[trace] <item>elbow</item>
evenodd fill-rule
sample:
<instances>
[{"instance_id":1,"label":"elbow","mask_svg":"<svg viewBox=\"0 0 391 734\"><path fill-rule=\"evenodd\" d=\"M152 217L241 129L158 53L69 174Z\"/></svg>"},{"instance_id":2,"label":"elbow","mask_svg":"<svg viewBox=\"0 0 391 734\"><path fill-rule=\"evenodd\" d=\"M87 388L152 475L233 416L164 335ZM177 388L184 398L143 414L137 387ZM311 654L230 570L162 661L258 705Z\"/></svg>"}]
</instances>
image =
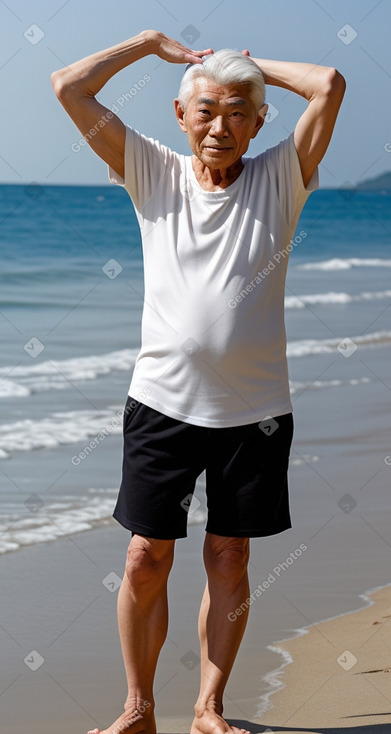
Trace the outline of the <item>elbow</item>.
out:
<instances>
[{"instance_id":1,"label":"elbow","mask_svg":"<svg viewBox=\"0 0 391 734\"><path fill-rule=\"evenodd\" d=\"M62 78L61 71L56 71L51 74L50 79L52 86L57 98L60 99L63 93L64 87L63 81Z\"/></svg>"},{"instance_id":2,"label":"elbow","mask_svg":"<svg viewBox=\"0 0 391 734\"><path fill-rule=\"evenodd\" d=\"M71 87L69 80L67 80L63 70L59 70L52 73L50 79L54 92L56 96L60 101L64 100L68 93Z\"/></svg>"},{"instance_id":3,"label":"elbow","mask_svg":"<svg viewBox=\"0 0 391 734\"><path fill-rule=\"evenodd\" d=\"M325 77L324 89L325 93L329 96L335 97L339 97L342 101L346 88L346 81L342 74L338 70L334 68L328 68Z\"/></svg>"},{"instance_id":4,"label":"elbow","mask_svg":"<svg viewBox=\"0 0 391 734\"><path fill-rule=\"evenodd\" d=\"M346 81L343 75L336 69L332 69L332 88L343 94L345 93L346 87Z\"/></svg>"}]
</instances>

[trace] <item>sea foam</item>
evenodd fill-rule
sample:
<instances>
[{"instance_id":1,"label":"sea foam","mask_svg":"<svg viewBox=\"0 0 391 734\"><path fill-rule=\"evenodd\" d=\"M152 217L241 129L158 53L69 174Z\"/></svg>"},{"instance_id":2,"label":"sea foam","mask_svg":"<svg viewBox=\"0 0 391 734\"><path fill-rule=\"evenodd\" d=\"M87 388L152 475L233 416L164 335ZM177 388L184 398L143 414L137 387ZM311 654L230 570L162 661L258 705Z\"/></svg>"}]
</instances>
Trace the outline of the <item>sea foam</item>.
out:
<instances>
[{"instance_id":1,"label":"sea foam","mask_svg":"<svg viewBox=\"0 0 391 734\"><path fill-rule=\"evenodd\" d=\"M329 260L305 263L297 266L298 269L305 270L319 270L323 271L332 270L345 270L350 269L353 267L377 267L381 268L386 267L391 267L391 259L369 258L334 258Z\"/></svg>"}]
</instances>

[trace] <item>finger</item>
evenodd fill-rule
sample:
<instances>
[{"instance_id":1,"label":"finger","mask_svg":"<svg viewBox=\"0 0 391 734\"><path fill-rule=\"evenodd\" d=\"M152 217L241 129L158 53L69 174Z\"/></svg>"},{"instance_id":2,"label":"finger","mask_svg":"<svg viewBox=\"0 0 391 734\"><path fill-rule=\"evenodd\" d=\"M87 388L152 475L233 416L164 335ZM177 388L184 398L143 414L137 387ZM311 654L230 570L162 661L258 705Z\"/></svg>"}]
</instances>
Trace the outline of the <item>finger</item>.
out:
<instances>
[{"instance_id":1,"label":"finger","mask_svg":"<svg viewBox=\"0 0 391 734\"><path fill-rule=\"evenodd\" d=\"M242 55L246 56L250 56L250 54L248 50L246 49L242 51Z\"/></svg>"},{"instance_id":2,"label":"finger","mask_svg":"<svg viewBox=\"0 0 391 734\"><path fill-rule=\"evenodd\" d=\"M191 51L189 51L189 53L187 57L187 62L190 63L198 64L203 63L203 58L204 56L208 56L214 53L212 49L205 49L207 50L197 52Z\"/></svg>"},{"instance_id":3,"label":"finger","mask_svg":"<svg viewBox=\"0 0 391 734\"><path fill-rule=\"evenodd\" d=\"M191 54L198 57L202 57L210 55L214 53L213 49L209 48L210 49L205 49L201 51L193 51L189 50Z\"/></svg>"}]
</instances>

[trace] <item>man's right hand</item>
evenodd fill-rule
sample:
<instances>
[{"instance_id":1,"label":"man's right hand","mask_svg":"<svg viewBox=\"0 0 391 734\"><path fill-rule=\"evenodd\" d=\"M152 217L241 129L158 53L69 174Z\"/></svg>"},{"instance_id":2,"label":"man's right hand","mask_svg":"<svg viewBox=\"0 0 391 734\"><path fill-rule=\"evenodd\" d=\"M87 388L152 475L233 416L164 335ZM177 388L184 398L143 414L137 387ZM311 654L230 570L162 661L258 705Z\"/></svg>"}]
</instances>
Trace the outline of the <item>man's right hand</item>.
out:
<instances>
[{"instance_id":1,"label":"man's right hand","mask_svg":"<svg viewBox=\"0 0 391 734\"><path fill-rule=\"evenodd\" d=\"M213 53L212 49L194 51L157 31L143 31L138 35L120 44L82 59L52 74L51 81L57 97L70 117L95 153L120 176L124 179L124 156L126 128L118 116L98 101L95 96L111 77L134 62L150 54L155 54L169 63L202 63L202 56Z\"/></svg>"},{"instance_id":2,"label":"man's right hand","mask_svg":"<svg viewBox=\"0 0 391 734\"><path fill-rule=\"evenodd\" d=\"M189 64L202 63L202 57L213 53L213 49L209 48L202 51L194 51L184 46L179 42L172 39L160 32L150 31L146 33L151 33L154 40L155 48L154 53L165 61L172 63L182 63Z\"/></svg>"}]
</instances>

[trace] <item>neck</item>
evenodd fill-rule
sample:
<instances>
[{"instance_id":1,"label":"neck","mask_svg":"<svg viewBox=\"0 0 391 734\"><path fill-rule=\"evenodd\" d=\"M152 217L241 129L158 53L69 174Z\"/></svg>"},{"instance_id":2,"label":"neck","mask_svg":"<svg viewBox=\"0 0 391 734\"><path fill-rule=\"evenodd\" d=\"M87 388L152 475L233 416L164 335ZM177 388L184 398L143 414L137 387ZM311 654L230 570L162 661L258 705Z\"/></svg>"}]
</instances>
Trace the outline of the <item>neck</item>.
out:
<instances>
[{"instance_id":1,"label":"neck","mask_svg":"<svg viewBox=\"0 0 391 734\"><path fill-rule=\"evenodd\" d=\"M203 189L211 191L218 189L223 189L232 184L238 177L243 169L244 165L241 158L236 161L233 165L226 168L210 168L194 155L192 161L192 166L198 182Z\"/></svg>"}]
</instances>

